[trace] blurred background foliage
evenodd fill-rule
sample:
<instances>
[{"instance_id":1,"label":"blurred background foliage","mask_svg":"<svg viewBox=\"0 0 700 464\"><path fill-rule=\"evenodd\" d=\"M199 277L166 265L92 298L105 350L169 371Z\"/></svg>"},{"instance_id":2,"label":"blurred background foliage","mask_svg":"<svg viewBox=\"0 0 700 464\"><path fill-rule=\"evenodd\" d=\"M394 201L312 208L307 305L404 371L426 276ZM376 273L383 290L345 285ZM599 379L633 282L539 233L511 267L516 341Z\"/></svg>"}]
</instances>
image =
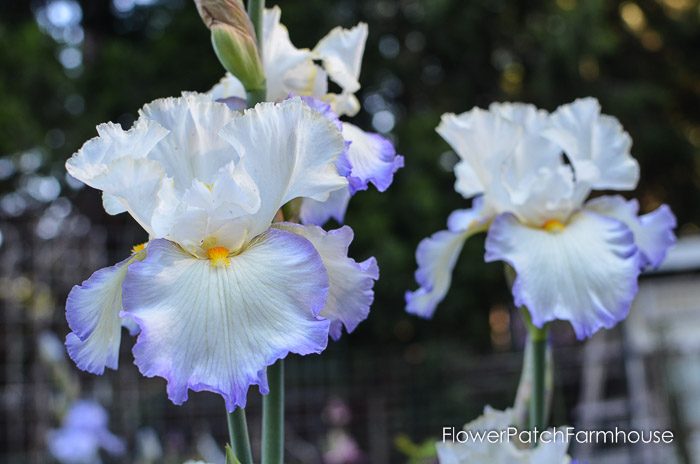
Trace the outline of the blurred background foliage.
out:
<instances>
[{"instance_id":1,"label":"blurred background foliage","mask_svg":"<svg viewBox=\"0 0 700 464\"><path fill-rule=\"evenodd\" d=\"M514 348L509 335L509 298L500 264L483 264L483 238L470 239L457 267L451 292L430 323L404 314L404 291L414 288L415 248L421 239L444 227L450 211L469 205L453 189L452 166L457 158L435 132L441 113L463 111L495 101L525 101L550 110L575 98L591 95L600 99L605 113L617 116L634 140L633 153L642 165L642 178L636 195L644 212L668 202L678 216L680 234L696 233L700 224L700 59L700 8L697 0L644 0L619 2L603 0L371 0L286 0L279 3L292 40L297 47L311 47L334 26L368 22L370 31L361 76L363 109L354 122L392 138L407 163L387 193L361 192L353 199L346 222L354 228L356 237L351 254L359 260L375 254L382 269L372 314L356 333L340 342L340 348L393 346L411 359L430 359L430 340L450 340L475 353ZM116 244L113 262L129 253L121 239L125 234L137 241L146 238L126 215L111 217L102 212L99 193L65 177L63 164L95 131L96 124L115 120L128 128L142 104L186 90L207 91L223 74L192 0L1 0L0 5L0 216L19 221L33 217L67 197L95 223L106 224L108 242ZM35 230L41 239L52 239L58 229L44 225Z\"/></svg>"}]
</instances>

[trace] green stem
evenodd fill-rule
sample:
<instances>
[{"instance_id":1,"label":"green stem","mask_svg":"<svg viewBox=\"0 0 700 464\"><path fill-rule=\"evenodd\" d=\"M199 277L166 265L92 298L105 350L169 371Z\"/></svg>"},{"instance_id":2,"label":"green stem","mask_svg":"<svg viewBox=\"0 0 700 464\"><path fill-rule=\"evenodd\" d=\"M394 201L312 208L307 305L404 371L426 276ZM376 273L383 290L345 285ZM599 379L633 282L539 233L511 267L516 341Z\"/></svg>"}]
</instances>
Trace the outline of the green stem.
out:
<instances>
[{"instance_id":1,"label":"green stem","mask_svg":"<svg viewBox=\"0 0 700 464\"><path fill-rule=\"evenodd\" d=\"M265 5L265 0L248 0L247 11L255 31L258 49L261 57L263 56L263 48L262 40L263 32L262 28Z\"/></svg>"},{"instance_id":2,"label":"green stem","mask_svg":"<svg viewBox=\"0 0 700 464\"><path fill-rule=\"evenodd\" d=\"M247 425L245 410L244 408L237 408L231 413L227 414L228 427L230 440L235 456L241 464L253 464L253 460L250 442Z\"/></svg>"},{"instance_id":3,"label":"green stem","mask_svg":"<svg viewBox=\"0 0 700 464\"><path fill-rule=\"evenodd\" d=\"M538 429L540 431L546 427L546 380L547 348L547 325L539 329L528 322L529 338L529 342L532 348L532 391L530 404L529 425L530 430Z\"/></svg>"},{"instance_id":4,"label":"green stem","mask_svg":"<svg viewBox=\"0 0 700 464\"><path fill-rule=\"evenodd\" d=\"M262 464L283 464L284 440L284 360L281 359L267 369L267 373L269 386L269 394L263 397L263 425L262 448Z\"/></svg>"}]
</instances>

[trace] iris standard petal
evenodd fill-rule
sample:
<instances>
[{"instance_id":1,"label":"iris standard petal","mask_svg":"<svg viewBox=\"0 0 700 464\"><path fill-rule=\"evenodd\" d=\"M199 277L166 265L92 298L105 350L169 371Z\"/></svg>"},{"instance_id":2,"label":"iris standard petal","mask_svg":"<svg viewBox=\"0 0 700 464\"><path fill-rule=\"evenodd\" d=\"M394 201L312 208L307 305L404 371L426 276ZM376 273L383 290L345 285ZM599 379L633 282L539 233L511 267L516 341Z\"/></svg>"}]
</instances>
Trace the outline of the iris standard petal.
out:
<instances>
[{"instance_id":1,"label":"iris standard petal","mask_svg":"<svg viewBox=\"0 0 700 464\"><path fill-rule=\"evenodd\" d=\"M449 230L440 231L421 241L416 251L416 259L419 266L414 276L421 287L414 291L408 291L405 295L407 312L425 318L431 318L437 306L445 298L451 283L451 275L465 241L471 236L486 229L488 219L480 215L484 203L479 198L471 210L458 210L451 215L448 224Z\"/></svg>"},{"instance_id":2,"label":"iris standard petal","mask_svg":"<svg viewBox=\"0 0 700 464\"><path fill-rule=\"evenodd\" d=\"M517 276L512 289L516 306L527 306L535 326L542 327L544 323L557 319L566 320L571 323L579 340L588 337L601 328L610 328L626 316L637 290L637 279L639 272L639 254L632 231L622 222L591 212L583 211L573 215L568 224L557 232L550 232L544 229L528 227L520 223L513 215L505 214L498 216L491 225L486 239L486 262L503 260L515 269Z\"/></svg>"},{"instance_id":3,"label":"iris standard petal","mask_svg":"<svg viewBox=\"0 0 700 464\"><path fill-rule=\"evenodd\" d=\"M544 131L544 135L562 148L575 168L577 181L588 183L593 189L633 190L636 186L640 175L639 165L630 153L632 143L631 138L616 118L601 114L600 104L593 98L583 98L561 106L551 115L551 128Z\"/></svg>"},{"instance_id":4,"label":"iris standard petal","mask_svg":"<svg viewBox=\"0 0 700 464\"><path fill-rule=\"evenodd\" d=\"M501 173L504 162L512 155L521 138L522 130L517 124L497 114L477 108L459 115L451 114L444 114L437 129L438 134L450 144L460 158L455 168L456 181L455 190L466 198L470 198L488 190L490 197L497 176Z\"/></svg>"},{"instance_id":5,"label":"iris standard petal","mask_svg":"<svg viewBox=\"0 0 700 464\"><path fill-rule=\"evenodd\" d=\"M367 318L374 296L373 288L374 282L380 277L376 259L372 257L360 263L348 257L348 248L353 239L353 233L351 227L345 226L328 232L317 226L304 226L288 223L277 223L275 227L300 235L310 241L321 256L329 278L329 290L328 299L320 315L330 320L330 335L334 340L338 340L342 334L343 326L348 333L353 331L359 323Z\"/></svg>"},{"instance_id":6,"label":"iris standard petal","mask_svg":"<svg viewBox=\"0 0 700 464\"><path fill-rule=\"evenodd\" d=\"M79 368L94 374L103 374L105 367L116 369L118 364L122 322L119 314L122 309L122 284L127 272L127 268L135 257L131 257L115 265L98 270L80 285L74 286L68 296L66 304L66 318L72 332L68 334L66 341L67 350L71 358Z\"/></svg>"},{"instance_id":7,"label":"iris standard petal","mask_svg":"<svg viewBox=\"0 0 700 464\"><path fill-rule=\"evenodd\" d=\"M287 28L280 22L281 11L278 5L264 11L263 22L263 66L265 71L268 101L279 101L285 99L293 89L287 88L286 80L290 72L304 63L312 61L312 55L309 49L297 49L291 42Z\"/></svg>"},{"instance_id":8,"label":"iris standard petal","mask_svg":"<svg viewBox=\"0 0 700 464\"><path fill-rule=\"evenodd\" d=\"M350 183L351 191L364 190L370 182L381 192L385 191L392 183L394 173L400 168L404 166L404 158L397 154L392 142L378 134L366 132L349 123L343 123L343 136L350 144L347 155L351 165Z\"/></svg>"},{"instance_id":9,"label":"iris standard petal","mask_svg":"<svg viewBox=\"0 0 700 464\"><path fill-rule=\"evenodd\" d=\"M225 140L218 136L220 130L239 113L229 109L226 104L214 102L208 94L184 93L181 97L159 99L147 104L139 111L140 119L156 122L160 126L165 128L170 132L148 153L148 158L157 162L161 165L167 176L173 179L176 189L183 190L189 188L194 179L204 182L211 182L222 167L232 162L238 162L236 154Z\"/></svg>"},{"instance_id":10,"label":"iris standard petal","mask_svg":"<svg viewBox=\"0 0 700 464\"><path fill-rule=\"evenodd\" d=\"M347 181L338 171L336 162L345 150L345 141L335 125L320 113L310 108L297 97L278 103L263 103L241 114L222 130L221 135L229 141L240 157L242 165L259 189L261 201L259 210L251 217L255 223L250 234L251 238L266 230L280 207L291 200L302 197L325 201L330 193L341 188L347 188Z\"/></svg>"},{"instance_id":11,"label":"iris standard petal","mask_svg":"<svg viewBox=\"0 0 700 464\"><path fill-rule=\"evenodd\" d=\"M635 242L643 257L642 267L657 268L663 261L669 248L675 243L676 238L673 232L677 224L675 216L667 205L662 205L652 212L639 216L639 205L636 199L626 200L621 196L604 196L593 199L586 203L585 208L622 221L631 229L634 235Z\"/></svg>"},{"instance_id":12,"label":"iris standard petal","mask_svg":"<svg viewBox=\"0 0 700 464\"><path fill-rule=\"evenodd\" d=\"M124 308L142 329L134 349L135 362L144 376L166 378L169 398L176 404L182 404L188 398L188 390L216 392L224 398L229 411L245 405L247 389L252 385L258 385L262 393L268 392L265 368L289 353L306 354L321 352L327 345L329 322L318 317L326 302L328 291L328 276L320 256L309 241L295 234L275 229L271 229L248 244L239 254L228 257L225 264L195 258L167 239L149 242L148 255L144 261L131 265L124 284Z\"/></svg>"},{"instance_id":13,"label":"iris standard petal","mask_svg":"<svg viewBox=\"0 0 700 464\"><path fill-rule=\"evenodd\" d=\"M131 129L124 131L118 123L108 123L97 126L98 136L87 141L66 163L66 169L70 175L92 187L103 190L102 184L111 164L123 158L136 159L145 158L152 149L168 134L168 130L156 122L147 120L137 120Z\"/></svg>"},{"instance_id":14,"label":"iris standard petal","mask_svg":"<svg viewBox=\"0 0 700 464\"><path fill-rule=\"evenodd\" d=\"M322 60L324 67L330 78L342 88L344 93L354 93L360 88L359 77L364 50L369 28L365 23L360 23L351 29L336 27L320 40L313 51L314 55Z\"/></svg>"}]
</instances>

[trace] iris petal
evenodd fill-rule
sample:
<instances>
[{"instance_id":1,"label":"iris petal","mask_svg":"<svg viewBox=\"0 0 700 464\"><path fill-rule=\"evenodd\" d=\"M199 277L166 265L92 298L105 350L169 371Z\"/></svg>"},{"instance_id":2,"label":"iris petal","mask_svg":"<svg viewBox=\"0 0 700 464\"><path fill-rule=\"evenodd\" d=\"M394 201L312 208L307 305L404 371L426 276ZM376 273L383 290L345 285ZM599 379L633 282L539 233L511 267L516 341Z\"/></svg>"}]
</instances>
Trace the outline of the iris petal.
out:
<instances>
[{"instance_id":1,"label":"iris petal","mask_svg":"<svg viewBox=\"0 0 700 464\"><path fill-rule=\"evenodd\" d=\"M135 362L145 377L159 376L166 379L169 399L181 405L188 398L188 390L216 392L224 398L229 411L245 405L247 389L252 385L258 385L262 393L269 391L264 368L290 353L305 354L321 352L327 345L329 322L319 317L328 295L328 276L320 256L308 240L286 231L271 229L250 243L241 253L230 257L228 266L213 266L208 260L195 258L173 243L165 240L155 240L150 243L146 260L131 265L124 286L124 306L129 315L140 325L141 331L134 349Z\"/></svg>"},{"instance_id":2,"label":"iris petal","mask_svg":"<svg viewBox=\"0 0 700 464\"><path fill-rule=\"evenodd\" d=\"M376 259L372 257L360 263L348 257L348 248L353 239L353 233L351 228L347 226L327 232L316 226L303 226L287 223L279 223L276 227L295 233L309 240L320 254L329 277L329 293L327 302L323 310L320 314L331 321L330 334L334 340L338 340L342 334L343 326L348 333L353 331L359 323L367 318L374 297L373 286L379 275Z\"/></svg>"},{"instance_id":3,"label":"iris petal","mask_svg":"<svg viewBox=\"0 0 700 464\"><path fill-rule=\"evenodd\" d=\"M486 262L501 260L507 262L515 269L517 276L512 289L516 305L527 307L536 326L541 327L544 323L556 319L570 321L579 339L587 338L601 328L610 328L626 316L637 290L637 279L639 272L639 254L632 231L622 222L591 212L583 211L574 215L566 226L558 232L551 232L523 225L514 216L507 214L498 216L491 225L486 242Z\"/></svg>"},{"instance_id":4,"label":"iris petal","mask_svg":"<svg viewBox=\"0 0 700 464\"><path fill-rule=\"evenodd\" d=\"M638 216L639 205L637 200L626 200L620 196L601 196L590 201L584 206L588 209L624 222L633 231L635 242L643 256L642 266L646 267L657 268L663 261L669 248L674 244L676 240L673 230L677 225L675 217L667 205L662 205L655 210L644 215Z\"/></svg>"},{"instance_id":5,"label":"iris petal","mask_svg":"<svg viewBox=\"0 0 700 464\"><path fill-rule=\"evenodd\" d=\"M122 309L122 284L125 278L129 264L133 261L133 256L115 265L98 270L79 286L75 285L69 294L66 305L66 317L72 332L68 334L66 341L67 350L70 356L79 368L94 374L103 374L105 367L116 369L118 364L122 322L119 314Z\"/></svg>"}]
</instances>

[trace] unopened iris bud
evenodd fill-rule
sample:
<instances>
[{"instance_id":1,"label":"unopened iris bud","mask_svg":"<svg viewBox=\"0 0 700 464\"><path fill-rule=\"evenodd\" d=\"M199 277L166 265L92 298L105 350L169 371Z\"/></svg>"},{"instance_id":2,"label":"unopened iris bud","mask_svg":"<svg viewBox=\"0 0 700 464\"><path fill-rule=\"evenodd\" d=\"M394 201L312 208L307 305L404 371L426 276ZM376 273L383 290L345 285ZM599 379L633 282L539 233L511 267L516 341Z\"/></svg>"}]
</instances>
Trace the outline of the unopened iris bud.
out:
<instances>
[{"instance_id":1,"label":"unopened iris bud","mask_svg":"<svg viewBox=\"0 0 700 464\"><path fill-rule=\"evenodd\" d=\"M226 70L239 79L248 92L260 91L265 88L265 78L259 51L256 42L256 37L254 29L241 0L194 0L198 10L206 26L210 29L213 47L218 58Z\"/></svg>"}]
</instances>

